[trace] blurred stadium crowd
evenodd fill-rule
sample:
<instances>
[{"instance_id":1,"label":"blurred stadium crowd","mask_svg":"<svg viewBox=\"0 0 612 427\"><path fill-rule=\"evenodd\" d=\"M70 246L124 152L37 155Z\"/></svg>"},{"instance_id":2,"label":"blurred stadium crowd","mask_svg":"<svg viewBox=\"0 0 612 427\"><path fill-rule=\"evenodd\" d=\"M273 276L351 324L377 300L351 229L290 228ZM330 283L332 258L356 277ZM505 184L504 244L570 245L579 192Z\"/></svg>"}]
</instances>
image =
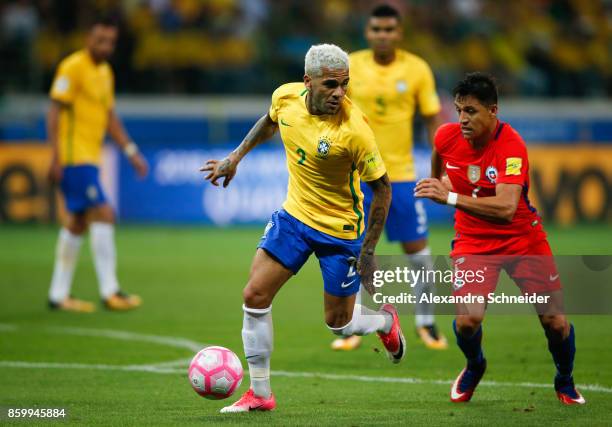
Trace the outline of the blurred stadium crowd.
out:
<instances>
[{"instance_id":1,"label":"blurred stadium crowd","mask_svg":"<svg viewBox=\"0 0 612 427\"><path fill-rule=\"evenodd\" d=\"M114 16L120 22L122 34L113 63L119 93L269 93L281 82L298 80L302 73L303 55L312 43L333 42L350 51L365 47L363 28L368 12L378 1L367 0L5 0L0 4L0 55L3 70L0 79L0 92L22 92L43 93L48 89L54 69L61 58L82 46L83 38L93 11ZM465 71L486 70L499 77L506 95L552 97L607 97L612 95L612 67L611 42L612 2L608 0L515 0L507 3L490 0L391 0L405 15L405 48L422 56L431 64L441 88L448 89Z\"/></svg>"}]
</instances>

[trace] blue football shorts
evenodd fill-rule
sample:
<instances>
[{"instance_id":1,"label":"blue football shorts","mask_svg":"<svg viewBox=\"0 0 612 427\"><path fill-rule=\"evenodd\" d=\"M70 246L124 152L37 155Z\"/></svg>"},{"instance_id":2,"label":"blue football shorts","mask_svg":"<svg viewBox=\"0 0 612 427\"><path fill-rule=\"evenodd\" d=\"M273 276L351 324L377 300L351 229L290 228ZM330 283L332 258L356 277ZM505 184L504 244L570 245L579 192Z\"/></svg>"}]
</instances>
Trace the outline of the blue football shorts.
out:
<instances>
[{"instance_id":1,"label":"blue football shorts","mask_svg":"<svg viewBox=\"0 0 612 427\"><path fill-rule=\"evenodd\" d=\"M420 240L427 237L428 233L427 224L427 214L422 200L415 199L414 194L414 188L417 182L391 182L392 198L385 227L386 234L389 241L410 242ZM365 224L367 225L368 216L372 197L372 191L367 183L362 182L361 187L364 197Z\"/></svg>"},{"instance_id":2,"label":"blue football shorts","mask_svg":"<svg viewBox=\"0 0 612 427\"><path fill-rule=\"evenodd\" d=\"M90 208L106 203L106 199L99 180L99 168L93 165L78 165L76 166L67 166L63 168L63 176L60 184L61 190L64 196L66 208L69 212L76 214L84 213Z\"/></svg>"},{"instance_id":3,"label":"blue football shorts","mask_svg":"<svg viewBox=\"0 0 612 427\"><path fill-rule=\"evenodd\" d=\"M334 237L319 231L303 223L282 209L273 213L273 214L258 245L279 262L286 268L297 274L313 252L318 259L323 278L325 292L335 296L342 297L353 295L358 292L360 285L360 277L356 270L356 262L359 256L363 241L364 235L357 239L351 240Z\"/></svg>"}]
</instances>

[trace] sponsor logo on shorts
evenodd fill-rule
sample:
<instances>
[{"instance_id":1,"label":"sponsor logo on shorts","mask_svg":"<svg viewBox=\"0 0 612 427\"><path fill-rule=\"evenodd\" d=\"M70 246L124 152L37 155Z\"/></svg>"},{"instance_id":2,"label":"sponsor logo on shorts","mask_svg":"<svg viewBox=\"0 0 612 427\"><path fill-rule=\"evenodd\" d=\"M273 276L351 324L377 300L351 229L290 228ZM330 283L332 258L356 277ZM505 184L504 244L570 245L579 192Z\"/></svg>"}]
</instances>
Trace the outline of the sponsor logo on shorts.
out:
<instances>
[{"instance_id":1,"label":"sponsor logo on shorts","mask_svg":"<svg viewBox=\"0 0 612 427\"><path fill-rule=\"evenodd\" d=\"M269 221L266 226L264 230L263 237L266 237L267 234L270 229L274 226L274 222L273 221Z\"/></svg>"},{"instance_id":2,"label":"sponsor logo on shorts","mask_svg":"<svg viewBox=\"0 0 612 427\"><path fill-rule=\"evenodd\" d=\"M358 279L353 279L353 280L347 283L343 281L341 284L341 288L346 288L348 287L356 281Z\"/></svg>"},{"instance_id":3,"label":"sponsor logo on shorts","mask_svg":"<svg viewBox=\"0 0 612 427\"><path fill-rule=\"evenodd\" d=\"M92 201L96 200L98 196L98 191L95 185L91 185L87 187L86 192L87 198Z\"/></svg>"}]
</instances>

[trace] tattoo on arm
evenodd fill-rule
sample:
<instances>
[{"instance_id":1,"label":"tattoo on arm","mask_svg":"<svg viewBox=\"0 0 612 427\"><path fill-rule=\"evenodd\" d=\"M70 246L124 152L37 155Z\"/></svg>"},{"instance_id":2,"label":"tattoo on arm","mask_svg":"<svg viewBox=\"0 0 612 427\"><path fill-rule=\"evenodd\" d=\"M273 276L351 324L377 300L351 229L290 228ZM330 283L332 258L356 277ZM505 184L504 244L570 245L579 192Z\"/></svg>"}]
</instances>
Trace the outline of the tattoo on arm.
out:
<instances>
[{"instance_id":1,"label":"tattoo on arm","mask_svg":"<svg viewBox=\"0 0 612 427\"><path fill-rule=\"evenodd\" d=\"M242 159L249 151L262 142L272 137L278 128L278 124L272 120L268 114L261 117L249 131L242 142L233 152L239 159ZM222 171L223 165L220 168Z\"/></svg>"},{"instance_id":2,"label":"tattoo on arm","mask_svg":"<svg viewBox=\"0 0 612 427\"><path fill-rule=\"evenodd\" d=\"M373 194L366 233L362 247L362 252L369 254L373 254L377 243L384 227L389 208L391 197L391 189L389 180L387 174L378 179L367 183L371 187Z\"/></svg>"},{"instance_id":3,"label":"tattoo on arm","mask_svg":"<svg viewBox=\"0 0 612 427\"><path fill-rule=\"evenodd\" d=\"M230 160L227 158L226 158L222 160L220 165L219 166L218 171L219 173L223 173L227 172L227 170L230 164Z\"/></svg>"}]
</instances>

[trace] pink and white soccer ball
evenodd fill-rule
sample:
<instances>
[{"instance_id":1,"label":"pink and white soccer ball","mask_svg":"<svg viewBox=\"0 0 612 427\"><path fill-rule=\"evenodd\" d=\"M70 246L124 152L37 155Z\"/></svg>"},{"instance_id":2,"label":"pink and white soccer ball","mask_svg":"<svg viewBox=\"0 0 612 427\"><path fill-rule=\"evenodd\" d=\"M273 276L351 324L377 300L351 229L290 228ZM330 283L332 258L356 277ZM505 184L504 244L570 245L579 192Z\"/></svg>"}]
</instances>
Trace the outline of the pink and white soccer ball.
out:
<instances>
[{"instance_id":1,"label":"pink and white soccer ball","mask_svg":"<svg viewBox=\"0 0 612 427\"><path fill-rule=\"evenodd\" d=\"M191 385L199 395L208 399L224 399L232 395L240 385L243 378L243 369L240 361L237 355L229 349L218 346L211 346L205 348L198 352L192 360L189 367L188 374Z\"/></svg>"}]
</instances>

